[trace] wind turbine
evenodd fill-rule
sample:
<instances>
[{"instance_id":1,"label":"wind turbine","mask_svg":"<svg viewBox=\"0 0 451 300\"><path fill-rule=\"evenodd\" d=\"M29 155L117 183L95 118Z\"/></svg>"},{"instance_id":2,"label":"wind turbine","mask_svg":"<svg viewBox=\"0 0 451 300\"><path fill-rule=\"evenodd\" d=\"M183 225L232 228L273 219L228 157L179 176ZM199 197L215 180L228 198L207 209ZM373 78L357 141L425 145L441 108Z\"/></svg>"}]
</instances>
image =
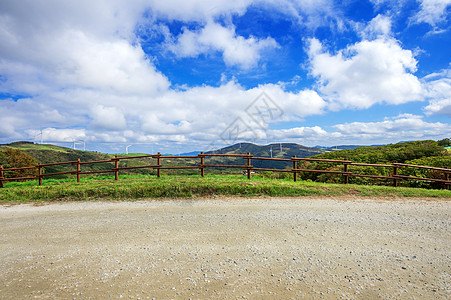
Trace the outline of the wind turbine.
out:
<instances>
[{"instance_id":1,"label":"wind turbine","mask_svg":"<svg viewBox=\"0 0 451 300\"><path fill-rule=\"evenodd\" d=\"M132 146L133 145L127 145L126 148L126 154L128 154L128 148Z\"/></svg>"},{"instance_id":2,"label":"wind turbine","mask_svg":"<svg viewBox=\"0 0 451 300\"><path fill-rule=\"evenodd\" d=\"M42 130L41 128L40 133L37 133L34 137L34 143L36 143L36 136L37 138L40 134L41 138L41 145L42 143Z\"/></svg>"},{"instance_id":3,"label":"wind turbine","mask_svg":"<svg viewBox=\"0 0 451 300\"><path fill-rule=\"evenodd\" d=\"M273 154L272 146L271 144L270 149L270 157L273 158L272 152Z\"/></svg>"}]
</instances>

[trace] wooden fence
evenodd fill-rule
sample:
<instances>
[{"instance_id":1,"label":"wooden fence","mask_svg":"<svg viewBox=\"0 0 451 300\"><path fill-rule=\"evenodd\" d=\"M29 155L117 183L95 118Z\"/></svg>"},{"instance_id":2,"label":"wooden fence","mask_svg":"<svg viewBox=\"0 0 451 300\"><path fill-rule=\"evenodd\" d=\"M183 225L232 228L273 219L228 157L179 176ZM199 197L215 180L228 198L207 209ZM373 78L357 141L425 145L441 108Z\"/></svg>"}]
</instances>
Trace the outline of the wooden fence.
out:
<instances>
[{"instance_id":1,"label":"wooden fence","mask_svg":"<svg viewBox=\"0 0 451 300\"><path fill-rule=\"evenodd\" d=\"M348 185L350 177L362 177L392 180L392 185L396 187L401 180L420 180L441 183L442 187L449 189L451 169L398 163L386 164L375 164L357 163L347 160L315 159L313 158L299 158L294 156L290 159L271 158L263 157L255 157L249 153L247 154L207 154L202 152L196 156L164 156L160 154L121 157L117 156L109 160L93 161L81 162L80 160L56 163L40 164L36 166L16 168L4 168L0 165L0 187L3 188L4 182L13 181L38 180L40 186L44 178L48 176L67 174L71 174L76 175L77 182L80 182L80 175L84 174L105 173L114 173L115 180L119 180L119 174L120 170L141 169L145 168L157 170L157 177L161 177L161 170L178 169L199 169L202 177L205 175L205 169L210 168L236 168L243 169L249 180L251 177L251 172L258 171L288 172L293 174L293 180L297 181L298 174L301 172L314 172L328 174L338 174L343 176L343 182ZM397 174L400 168L414 168L431 170L443 174L442 178L427 178L402 175ZM381 167L386 168L392 168L393 170L389 176L359 174L351 172L351 166ZM334 163L342 165L342 170L306 169L298 168L300 161L321 162ZM209 157L223 157L242 158L247 162L243 165L206 164L205 161ZM252 160L262 160L283 162L287 162L292 168L284 169L264 168L252 167ZM155 164L149 165L137 166L119 167L120 160L136 159L138 158L152 158L156 160ZM161 163L166 159L200 159L199 163L194 166L165 166ZM113 163L113 167L109 170L91 171L82 171L82 166L88 164L98 164L101 163ZM5 177L5 173L16 171L37 169L37 175L33 176L17 177ZM48 166L55 166L57 165L72 165L75 170L61 172L45 173L44 168Z\"/></svg>"}]
</instances>

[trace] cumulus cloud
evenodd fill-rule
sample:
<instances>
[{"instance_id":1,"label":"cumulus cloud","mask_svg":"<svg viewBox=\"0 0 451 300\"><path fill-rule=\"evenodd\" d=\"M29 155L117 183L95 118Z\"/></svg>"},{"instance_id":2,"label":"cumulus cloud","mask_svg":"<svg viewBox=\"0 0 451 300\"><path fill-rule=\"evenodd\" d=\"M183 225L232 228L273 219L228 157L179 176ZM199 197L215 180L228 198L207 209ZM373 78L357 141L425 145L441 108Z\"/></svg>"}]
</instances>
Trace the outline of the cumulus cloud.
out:
<instances>
[{"instance_id":1,"label":"cumulus cloud","mask_svg":"<svg viewBox=\"0 0 451 300\"><path fill-rule=\"evenodd\" d=\"M344 25L339 10L333 0L304 0L300 1L280 0L237 0L233 1L227 0L213 0L209 1L199 0L193 0L189 1L183 0L170 0L166 1L152 0L151 2L152 12L158 16L166 18L171 20L192 21L204 23L211 21L220 16L243 15L250 6L262 6L268 8L268 12L276 10L285 14L296 20L299 25L304 26L311 29L315 29L321 26L328 25L332 22L337 29L342 29Z\"/></svg>"},{"instance_id":2,"label":"cumulus cloud","mask_svg":"<svg viewBox=\"0 0 451 300\"><path fill-rule=\"evenodd\" d=\"M422 86L418 78L411 73L416 71L416 61L411 51L402 49L398 43L392 39L381 38L371 41L365 40L349 46L334 55L326 51L317 39L311 39L308 51L310 60L310 73L320 81L319 89L332 104L332 109L347 108L356 108L361 109L368 108L377 103L400 104L412 101L422 100Z\"/></svg>"},{"instance_id":3,"label":"cumulus cloud","mask_svg":"<svg viewBox=\"0 0 451 300\"><path fill-rule=\"evenodd\" d=\"M429 100L429 104L424 109L426 115L443 115L451 117L451 69L447 69L439 73L430 74L424 78L427 92L427 97Z\"/></svg>"},{"instance_id":4,"label":"cumulus cloud","mask_svg":"<svg viewBox=\"0 0 451 300\"><path fill-rule=\"evenodd\" d=\"M267 84L260 87L260 88L268 93L284 111L284 120L287 121L300 120L308 116L322 114L327 106L326 101L315 91L307 89L306 90L302 90L296 93L285 92L279 84Z\"/></svg>"},{"instance_id":5,"label":"cumulus cloud","mask_svg":"<svg viewBox=\"0 0 451 300\"><path fill-rule=\"evenodd\" d=\"M431 100L429 104L425 107L425 111L427 115L444 115L450 117L451 117L451 98L447 99L437 99Z\"/></svg>"},{"instance_id":6,"label":"cumulus cloud","mask_svg":"<svg viewBox=\"0 0 451 300\"><path fill-rule=\"evenodd\" d=\"M25 42L21 45L23 54L11 58L5 57L0 63L4 68L2 73L9 79L6 83L0 84L0 88L4 89L8 88L20 91L27 91L33 94L56 85L66 87L76 86L80 88L110 90L125 94L139 93L144 94L154 94L168 88L169 84L167 78L155 69L140 47L132 45L125 40L119 39L109 41L92 37L82 32L70 30L59 33L57 37L51 37L45 41L46 47L42 49L31 41ZM1 44L7 45L12 42L4 39Z\"/></svg>"},{"instance_id":7,"label":"cumulus cloud","mask_svg":"<svg viewBox=\"0 0 451 300\"><path fill-rule=\"evenodd\" d=\"M70 129L50 128L46 128L42 130L42 137L43 141L71 142L85 140L87 137L85 129ZM41 132L34 130L30 130L27 132L31 135L35 136Z\"/></svg>"},{"instance_id":8,"label":"cumulus cloud","mask_svg":"<svg viewBox=\"0 0 451 300\"><path fill-rule=\"evenodd\" d=\"M451 0L419 0L420 4L420 9L416 15L412 17L412 21L416 23L422 23L422 22L430 24L433 27L437 27L441 22L445 21L447 14L448 16L447 10L450 5L451 7Z\"/></svg>"},{"instance_id":9,"label":"cumulus cloud","mask_svg":"<svg viewBox=\"0 0 451 300\"><path fill-rule=\"evenodd\" d=\"M287 129L271 130L268 133L268 138L273 141L284 142L294 142L299 144L310 145L325 144L325 140L329 140L337 134L329 132L318 126L308 127L296 127Z\"/></svg>"},{"instance_id":10,"label":"cumulus cloud","mask_svg":"<svg viewBox=\"0 0 451 300\"><path fill-rule=\"evenodd\" d=\"M301 1L281 0L267 0L262 2L269 6L272 10L276 10L286 14L295 19L298 24L313 31L322 26L327 26L335 30L341 31L345 29L346 25L345 19L341 11L337 6L336 1L330 0L305 0Z\"/></svg>"},{"instance_id":11,"label":"cumulus cloud","mask_svg":"<svg viewBox=\"0 0 451 300\"><path fill-rule=\"evenodd\" d=\"M331 130L327 130L318 126L310 127L298 127L286 129L274 130L269 131L269 135L278 141L290 141L310 145L322 145L357 144L365 145L372 144L382 144L408 140L438 139L444 136L451 134L451 127L449 124L438 122L433 123L424 121L422 116L407 114L402 114L395 117L386 118L382 121L374 122L355 122L332 125Z\"/></svg>"},{"instance_id":12,"label":"cumulus cloud","mask_svg":"<svg viewBox=\"0 0 451 300\"><path fill-rule=\"evenodd\" d=\"M363 39L369 40L373 40L382 37L387 37L391 36L391 30L392 22L390 17L382 15L378 15L374 18L365 26L362 24L357 24L357 31Z\"/></svg>"},{"instance_id":13,"label":"cumulus cloud","mask_svg":"<svg viewBox=\"0 0 451 300\"><path fill-rule=\"evenodd\" d=\"M150 0L149 5L154 13L161 17L162 17L184 21L204 21L211 20L216 16L234 14L243 14L248 6L255 2L254 0L237 0L233 1L227 0L211 0L207 1L203 0L193 0L189 1L183 0L168 0L164 1L158 0Z\"/></svg>"},{"instance_id":14,"label":"cumulus cloud","mask_svg":"<svg viewBox=\"0 0 451 300\"><path fill-rule=\"evenodd\" d=\"M107 107L100 105L96 105L92 110L91 116L93 119L91 125L95 127L100 129L113 130L124 130L127 126L125 118L121 110L116 107Z\"/></svg>"},{"instance_id":15,"label":"cumulus cloud","mask_svg":"<svg viewBox=\"0 0 451 300\"><path fill-rule=\"evenodd\" d=\"M248 69L252 67L256 66L261 57L261 53L266 50L277 48L278 44L273 38L269 37L265 39L258 39L254 37L245 38L241 36L237 36L233 26L225 27L216 23L209 22L201 30L195 31L191 31L185 28L182 34L177 37L177 41L168 48L179 57L195 57L200 54L207 53L211 51L221 51L224 61L227 65L232 66L237 65L244 69Z\"/></svg>"},{"instance_id":16,"label":"cumulus cloud","mask_svg":"<svg viewBox=\"0 0 451 300\"><path fill-rule=\"evenodd\" d=\"M400 139L414 139L437 138L445 134L451 133L451 126L448 124L438 122L432 123L424 121L422 116L420 116L409 114L402 114L393 118L387 118L383 121L379 122L354 122L342 124L338 124L333 126L342 136L346 136L349 138L360 139L366 141L377 140L386 141Z\"/></svg>"},{"instance_id":17,"label":"cumulus cloud","mask_svg":"<svg viewBox=\"0 0 451 300\"><path fill-rule=\"evenodd\" d=\"M413 73L416 69L416 61L411 51L405 50L391 37L391 23L388 17L379 15L364 28L362 37L367 40L352 45L334 54L326 50L318 40L312 39L309 47L310 69L312 75L319 80L318 90L307 87L296 91L287 89L284 83L266 83L254 88L245 88L235 81L222 80L219 86L192 86L175 89L167 77L157 69L158 63L151 53L145 53L136 32L136 27L159 18L199 24L199 29L186 29L170 43L170 48L178 58L193 57L214 52L221 55L226 65L247 69L255 67L280 45L271 37L260 38L239 36L230 16L242 16L251 5L260 5L269 11L276 10L289 16L293 23L314 30L323 25L333 23L334 29L343 29L344 24L333 0L305 1L200 0L184 1L178 0L156 1L138 0L126 2L113 0L87 1L25 1L0 1L0 93L11 94L11 99L2 99L0 107L0 139L31 139L43 129L43 140L70 142L76 140L118 142L154 143L169 141L176 143L203 142L220 139L220 133L239 117L254 130L269 138L303 139L312 142L318 137L332 140L344 136L353 136L350 123L335 127L335 133L317 126L305 126L279 130L268 130L273 123L299 122L310 116L324 113L330 104L334 108L366 108L377 103L399 104L421 99L421 85ZM270 120L264 129L250 119L245 110L264 90L284 112L279 118ZM449 98L449 81L436 78L426 80L429 102L425 109L427 114L448 114ZM423 127L417 127L418 131L447 129L439 126L434 127L417 118ZM383 130L364 134L376 136L382 135ZM143 20L144 15L151 15L150 20ZM400 127L394 127L393 132L400 132ZM381 127L378 122L369 126Z\"/></svg>"},{"instance_id":18,"label":"cumulus cloud","mask_svg":"<svg viewBox=\"0 0 451 300\"><path fill-rule=\"evenodd\" d=\"M51 132L57 132L59 127L65 133L66 126L78 126L82 123L85 128L86 140L95 141L115 141L147 142L181 140L180 136L191 140L202 141L214 139L220 139L220 134L237 118L241 118L255 131L262 131L261 124L256 123L245 111L262 92L266 92L274 103L282 110L283 114L267 120L267 126L276 123L293 120L298 121L308 116L321 114L326 107L326 102L313 90L302 90L298 92L286 92L281 85L273 84L262 85L252 89L246 89L234 81L224 83L220 87L200 86L184 90L169 90L157 96L151 97L136 95L126 97L113 94L106 94L102 91L82 90L67 90L62 93L55 93L51 99L42 102L48 110L51 103L63 103L64 107L57 109L53 106L52 114L56 114L51 122L44 116L39 117L36 112L19 114L13 110L24 101L10 102L10 110L6 113L17 117L22 123L15 121L6 134L28 128L46 128L46 124L53 124ZM29 111L33 111L34 100L23 104L23 108ZM54 134L51 138L62 138L66 141L65 134L58 136ZM34 120L28 116L37 116ZM264 137L264 132L259 135Z\"/></svg>"}]
</instances>

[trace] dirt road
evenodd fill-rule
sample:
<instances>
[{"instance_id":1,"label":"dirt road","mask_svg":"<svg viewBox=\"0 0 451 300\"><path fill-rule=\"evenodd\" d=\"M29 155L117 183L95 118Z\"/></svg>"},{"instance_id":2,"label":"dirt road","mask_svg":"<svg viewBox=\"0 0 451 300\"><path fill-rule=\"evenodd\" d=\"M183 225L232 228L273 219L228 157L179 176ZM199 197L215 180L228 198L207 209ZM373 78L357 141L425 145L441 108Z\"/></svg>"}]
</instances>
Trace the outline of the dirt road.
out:
<instances>
[{"instance_id":1,"label":"dirt road","mask_svg":"<svg viewBox=\"0 0 451 300\"><path fill-rule=\"evenodd\" d=\"M65 203L41 206L21 205L0 207L0 297L5 299L30 298L71 298L84 299L104 297L133 299L204 298L325 298L364 299L372 298L451 299L451 239L450 228L451 201L389 200L274 199L236 200L223 200Z\"/></svg>"}]
</instances>

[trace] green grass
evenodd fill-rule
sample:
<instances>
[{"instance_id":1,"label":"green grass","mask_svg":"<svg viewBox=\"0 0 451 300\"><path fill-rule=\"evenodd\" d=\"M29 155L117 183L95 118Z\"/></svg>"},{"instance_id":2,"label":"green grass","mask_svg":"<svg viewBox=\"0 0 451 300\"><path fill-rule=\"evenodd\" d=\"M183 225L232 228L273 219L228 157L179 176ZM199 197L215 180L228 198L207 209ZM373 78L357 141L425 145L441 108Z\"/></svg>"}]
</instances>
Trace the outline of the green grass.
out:
<instances>
[{"instance_id":1,"label":"green grass","mask_svg":"<svg viewBox=\"0 0 451 300\"><path fill-rule=\"evenodd\" d=\"M20 145L16 145L8 146L8 147L16 149L25 150L51 150L59 152L66 153L72 149L57 146L49 144L18 144Z\"/></svg>"},{"instance_id":2,"label":"green grass","mask_svg":"<svg viewBox=\"0 0 451 300\"><path fill-rule=\"evenodd\" d=\"M67 201L100 200L132 200L141 199L190 198L223 196L240 197L255 197L259 196L276 197L292 197L313 196L322 197L345 196L368 197L416 197L420 198L429 197L451 199L451 190L430 190L418 188L354 185L330 184L302 181L295 182L288 180L279 180L264 178L253 178L249 180L244 176L231 176L208 175L203 178L198 175L189 176L185 175L174 176L170 175L163 175L160 179L155 176L137 175L130 176L122 175L118 182L110 177L99 177L85 178L78 184L74 179L56 180L44 180L43 186L38 186L36 182L12 183L6 183L4 188L0 190L0 203L17 203Z\"/></svg>"}]
</instances>

